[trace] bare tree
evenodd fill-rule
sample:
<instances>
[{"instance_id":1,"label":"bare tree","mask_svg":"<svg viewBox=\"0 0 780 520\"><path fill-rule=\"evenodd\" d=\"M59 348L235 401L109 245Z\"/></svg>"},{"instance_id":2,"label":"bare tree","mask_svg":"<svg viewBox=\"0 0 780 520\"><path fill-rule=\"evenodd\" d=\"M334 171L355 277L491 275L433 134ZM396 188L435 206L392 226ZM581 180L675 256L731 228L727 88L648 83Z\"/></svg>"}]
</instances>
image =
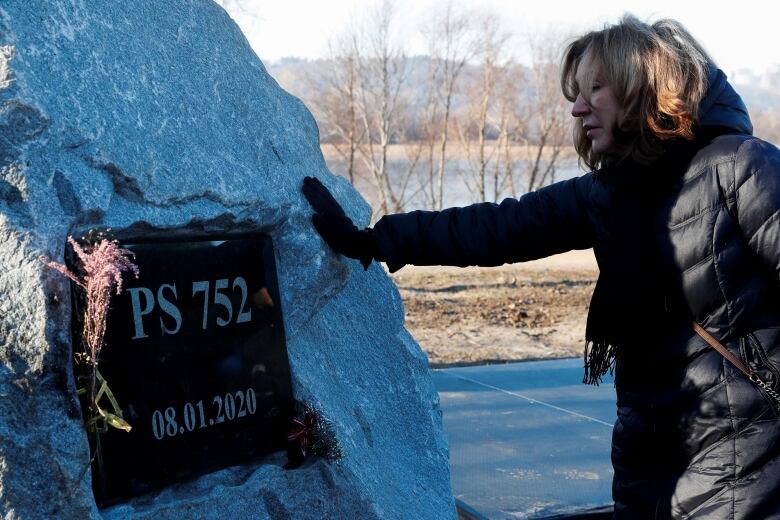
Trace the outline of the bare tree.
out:
<instances>
[{"instance_id":1,"label":"bare tree","mask_svg":"<svg viewBox=\"0 0 780 520\"><path fill-rule=\"evenodd\" d=\"M517 174L518 160L517 155L518 143L527 132L530 117L527 111L523 109L521 101L525 95L524 91L528 82L528 70L510 60L497 70L495 102L491 118L497 131L496 150L496 158L492 168L493 200L497 201L500 196L505 193L516 196L515 181Z\"/></svg>"},{"instance_id":2,"label":"bare tree","mask_svg":"<svg viewBox=\"0 0 780 520\"><path fill-rule=\"evenodd\" d=\"M520 140L526 152L525 165L522 174L522 182L517 176L513 177L513 188L516 193L529 192L554 181L558 165L558 160L566 142L571 119L568 113L568 103L560 92L558 62L562 38L555 33L549 32L530 41L532 53L532 62L529 73L530 96L524 97L525 101L521 109L528 117Z\"/></svg>"},{"instance_id":3,"label":"bare tree","mask_svg":"<svg viewBox=\"0 0 780 520\"><path fill-rule=\"evenodd\" d=\"M502 64L505 45L509 39L509 34L501 28L500 18L490 12L479 19L479 75L471 81L467 88L465 121L457 125L462 146L470 164L470 168L464 176L464 180L475 201L497 200L500 190L496 177L492 177L493 191L488 197L489 172L488 168L498 151L498 146L488 146L488 132L496 128L490 117L490 113L496 103L496 83L502 71Z\"/></svg>"},{"instance_id":4,"label":"bare tree","mask_svg":"<svg viewBox=\"0 0 780 520\"><path fill-rule=\"evenodd\" d=\"M393 30L396 14L395 3L391 0L383 0L371 16L363 34L357 57L358 65L357 116L362 125L363 143L358 149L361 157L371 175L378 193L381 213L403 210L406 192L417 161L412 161L397 180L389 165L389 148L392 140L402 141L401 118L403 89L408 75L408 62L402 49L395 41Z\"/></svg>"},{"instance_id":5,"label":"bare tree","mask_svg":"<svg viewBox=\"0 0 780 520\"><path fill-rule=\"evenodd\" d=\"M430 56L429 63L424 108L421 113L423 118L422 125L422 139L424 143L427 179L420 179L421 190L427 206L432 209L436 207L437 194L435 188L436 147L440 124L439 108L437 90L438 72L437 67L430 63Z\"/></svg>"},{"instance_id":6,"label":"bare tree","mask_svg":"<svg viewBox=\"0 0 780 520\"><path fill-rule=\"evenodd\" d=\"M330 42L330 57L309 68L309 72L305 74L306 94L301 94L308 102L321 128L321 143L331 145L345 164L345 174L353 184L365 178L373 189L365 194L378 205L378 213L401 211L409 198L415 195L410 188L410 182L421 156L421 144L403 145L402 156L393 158L390 145L407 141L406 130L415 126L415 122L407 112L408 95L405 90L410 64L398 42L394 28L397 14L394 1L384 0L363 20L353 21L351 30Z\"/></svg>"},{"instance_id":7,"label":"bare tree","mask_svg":"<svg viewBox=\"0 0 780 520\"><path fill-rule=\"evenodd\" d=\"M305 79L311 96L309 100L313 112L321 128L321 141L331 144L339 155L345 162L347 176L354 185L357 172L357 156L359 145L363 138L363 128L358 118L359 74L359 59L358 36L355 32L349 32L331 41L329 45L330 55L326 72L320 67L312 67Z\"/></svg>"},{"instance_id":8,"label":"bare tree","mask_svg":"<svg viewBox=\"0 0 780 520\"><path fill-rule=\"evenodd\" d=\"M364 24L351 24L358 29L332 43L330 58L311 65L318 70L303 96L320 122L322 142L330 144L346 165L344 174L352 181L369 182L373 191L365 193L380 213L400 211L420 192L431 209L442 209L444 192L453 164L452 138L458 134L470 167L463 176L474 201L498 201L501 196L522 194L555 180L568 137L569 122L568 105L558 89L558 39L549 33L531 41L532 59L529 66L519 64L509 57L508 34L502 31L497 17L479 17L459 11L450 0L424 30L430 44L431 57L407 59L396 35L398 9L392 0L382 0Z\"/></svg>"},{"instance_id":9,"label":"bare tree","mask_svg":"<svg viewBox=\"0 0 780 520\"><path fill-rule=\"evenodd\" d=\"M429 25L422 29L429 42L431 63L434 68L431 75L433 88L438 102L440 112L436 113L439 130L438 166L435 177L430 179L430 189L429 193L434 209L442 209L443 200L445 169L447 161L447 149L452 102L458 80L465 65L479 53L479 43L470 14L457 8L452 0L448 0L443 8L439 9Z\"/></svg>"}]
</instances>

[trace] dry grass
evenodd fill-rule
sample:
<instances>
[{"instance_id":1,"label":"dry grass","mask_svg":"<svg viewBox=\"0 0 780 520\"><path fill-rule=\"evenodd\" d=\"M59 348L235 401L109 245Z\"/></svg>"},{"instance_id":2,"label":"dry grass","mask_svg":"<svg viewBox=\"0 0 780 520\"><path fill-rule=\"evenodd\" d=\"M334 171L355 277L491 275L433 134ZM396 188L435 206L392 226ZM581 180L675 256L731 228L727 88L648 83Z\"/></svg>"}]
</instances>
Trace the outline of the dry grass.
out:
<instances>
[{"instance_id":1,"label":"dry grass","mask_svg":"<svg viewBox=\"0 0 780 520\"><path fill-rule=\"evenodd\" d=\"M393 275L405 304L407 328L428 354L431 366L439 367L580 356L583 351L586 313L597 274L592 252L571 252L532 263L492 268L487 268L407 267Z\"/></svg>"}]
</instances>

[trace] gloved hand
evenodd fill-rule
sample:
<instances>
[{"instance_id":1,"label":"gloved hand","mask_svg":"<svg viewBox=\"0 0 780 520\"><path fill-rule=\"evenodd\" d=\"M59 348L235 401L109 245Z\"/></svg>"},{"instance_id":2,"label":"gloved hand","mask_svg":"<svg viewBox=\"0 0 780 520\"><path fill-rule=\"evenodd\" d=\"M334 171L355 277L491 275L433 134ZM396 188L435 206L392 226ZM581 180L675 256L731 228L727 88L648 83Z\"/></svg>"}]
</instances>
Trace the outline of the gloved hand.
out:
<instances>
[{"instance_id":1,"label":"gloved hand","mask_svg":"<svg viewBox=\"0 0 780 520\"><path fill-rule=\"evenodd\" d=\"M360 231L344 212L342 208L325 186L316 178L308 176L304 178L302 189L303 193L315 212L312 216L313 225L329 246L336 252L348 257L360 260L366 271L376 255L376 242L371 227Z\"/></svg>"}]
</instances>

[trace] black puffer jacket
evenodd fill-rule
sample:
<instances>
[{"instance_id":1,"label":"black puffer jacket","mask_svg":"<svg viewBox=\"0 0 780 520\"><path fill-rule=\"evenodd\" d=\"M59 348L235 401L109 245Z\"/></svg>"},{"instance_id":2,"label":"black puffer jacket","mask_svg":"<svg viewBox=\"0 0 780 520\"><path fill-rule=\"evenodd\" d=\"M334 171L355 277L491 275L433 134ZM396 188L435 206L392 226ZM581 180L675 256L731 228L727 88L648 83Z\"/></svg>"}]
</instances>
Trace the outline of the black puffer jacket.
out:
<instances>
[{"instance_id":1,"label":"black puffer jacket","mask_svg":"<svg viewBox=\"0 0 780 520\"><path fill-rule=\"evenodd\" d=\"M614 495L616 518L780 519L780 414L767 397L692 331L689 320L696 320L780 391L780 150L750 135L752 129L744 106L721 72L712 70L709 93L700 110L701 127L725 127L732 133L715 138L696 153L683 177L677 181L657 213L654 243L647 244L665 277L663 287L667 319L659 325L637 316L637 328L656 334L641 334L636 346L616 367L617 419L613 434ZM488 203L436 212L417 212L386 216L374 226L380 252L392 270L406 264L428 265L491 266L534 259L573 249L593 248L600 265L609 229L609 192L600 173L589 173L495 205Z\"/></svg>"}]
</instances>

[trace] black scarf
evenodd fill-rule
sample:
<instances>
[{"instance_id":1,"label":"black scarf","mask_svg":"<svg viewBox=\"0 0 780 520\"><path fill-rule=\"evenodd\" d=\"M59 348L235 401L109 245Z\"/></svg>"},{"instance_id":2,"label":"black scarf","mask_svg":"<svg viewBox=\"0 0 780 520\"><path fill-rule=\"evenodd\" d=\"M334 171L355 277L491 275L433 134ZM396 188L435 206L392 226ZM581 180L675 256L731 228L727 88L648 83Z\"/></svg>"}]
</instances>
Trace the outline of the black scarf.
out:
<instances>
[{"instance_id":1,"label":"black scarf","mask_svg":"<svg viewBox=\"0 0 780 520\"><path fill-rule=\"evenodd\" d=\"M586 334L584 383L598 384L602 378L629 349L646 344L648 331L664 318L664 281L657 248L658 234L664 224L663 217L659 218L661 205L668 200L696 152L716 135L726 132L715 131L701 132L693 141L672 141L665 145L665 153L651 164L643 165L629 159L595 172L608 185L609 199L609 230L608 237L599 254L600 273L592 297L587 320Z\"/></svg>"}]
</instances>

